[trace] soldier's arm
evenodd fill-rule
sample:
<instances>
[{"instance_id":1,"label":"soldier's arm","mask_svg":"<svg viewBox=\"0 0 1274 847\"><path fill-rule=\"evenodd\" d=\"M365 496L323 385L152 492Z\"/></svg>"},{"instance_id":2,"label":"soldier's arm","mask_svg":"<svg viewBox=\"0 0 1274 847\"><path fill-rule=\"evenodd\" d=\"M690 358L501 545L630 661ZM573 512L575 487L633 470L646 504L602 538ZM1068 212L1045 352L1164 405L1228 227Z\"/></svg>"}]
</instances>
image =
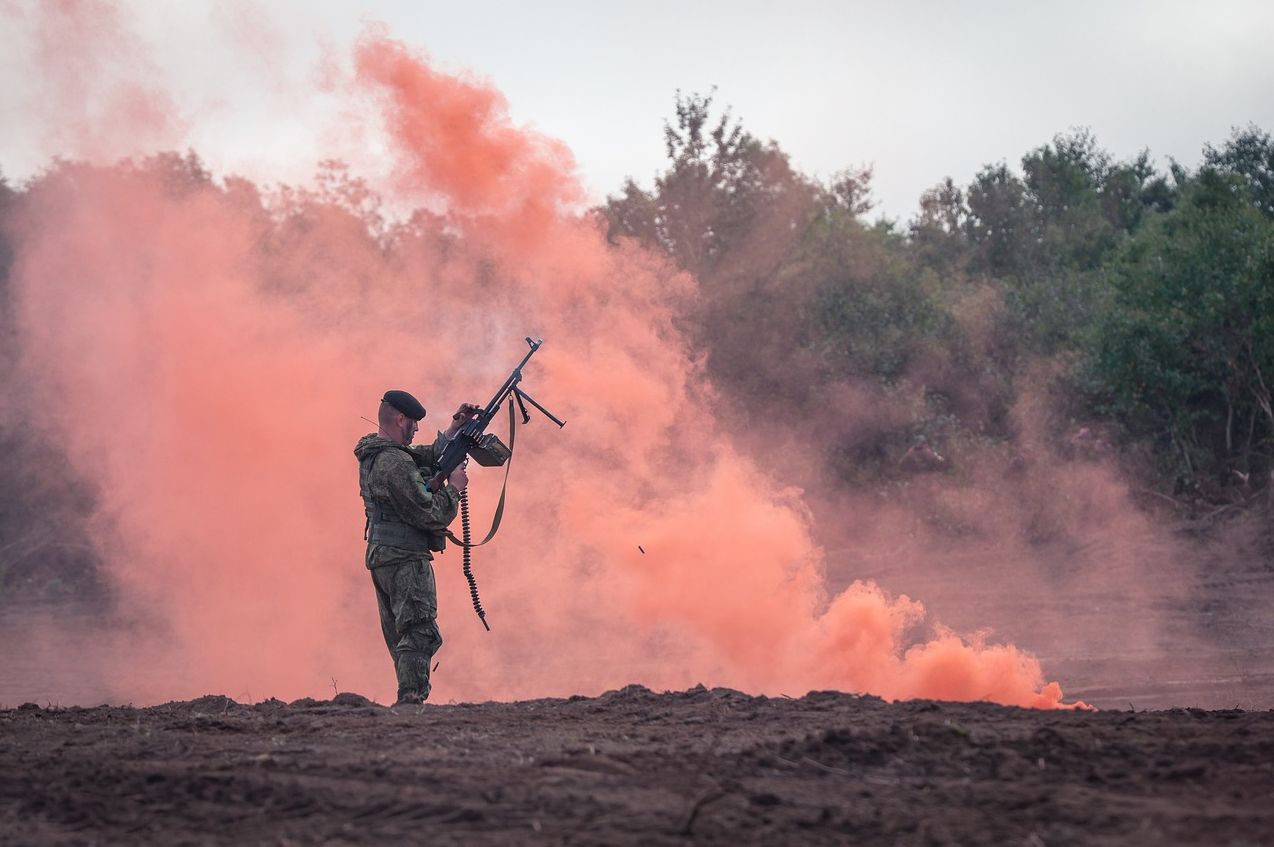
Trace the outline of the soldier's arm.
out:
<instances>
[{"instance_id":1,"label":"soldier's arm","mask_svg":"<svg viewBox=\"0 0 1274 847\"><path fill-rule=\"evenodd\" d=\"M412 445L409 449L414 455L418 467L425 468L431 468L435 466L438 458L447 444L447 438L442 432L438 432L434 442L430 444L422 444Z\"/></svg>"},{"instance_id":2,"label":"soldier's arm","mask_svg":"<svg viewBox=\"0 0 1274 847\"><path fill-rule=\"evenodd\" d=\"M416 466L407 456L400 453L396 456L391 455L382 460L384 464L385 482L389 496L399 516L406 522L426 531L441 532L453 521L458 511L459 495L455 487L448 484L435 494L425 491L425 482Z\"/></svg>"}]
</instances>

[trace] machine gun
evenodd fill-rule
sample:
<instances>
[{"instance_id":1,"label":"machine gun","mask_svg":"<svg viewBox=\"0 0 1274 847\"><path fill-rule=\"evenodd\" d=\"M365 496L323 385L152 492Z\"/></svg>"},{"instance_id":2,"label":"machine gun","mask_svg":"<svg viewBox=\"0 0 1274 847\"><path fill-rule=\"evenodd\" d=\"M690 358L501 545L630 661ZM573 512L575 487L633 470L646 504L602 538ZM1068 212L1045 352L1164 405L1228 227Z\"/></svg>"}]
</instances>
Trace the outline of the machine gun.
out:
<instances>
[{"instance_id":1,"label":"machine gun","mask_svg":"<svg viewBox=\"0 0 1274 847\"><path fill-rule=\"evenodd\" d=\"M448 442L437 460L436 472L427 485L429 491L438 491L453 471L471 456L480 466L503 466L511 458L513 437L513 404L515 400L521 414L523 424L529 423L530 417L525 404L529 403L560 427L564 427L565 423L546 409L521 388L522 369L543 343L541 339L525 337L530 349L486 406L468 422L462 426ZM510 445L504 445L495 434L484 432L507 398L510 404Z\"/></svg>"},{"instance_id":2,"label":"machine gun","mask_svg":"<svg viewBox=\"0 0 1274 847\"><path fill-rule=\"evenodd\" d=\"M463 550L463 570L469 585L474 609L486 629L490 631L471 569L471 548L487 544L496 534L502 517L516 429L514 406L515 402L525 425L531 419L525 404L530 404L561 428L566 424L520 388L523 368L543 343L541 339L532 340L528 335L525 339L530 349L486 406L460 428L448 441L436 461L435 470L426 487L431 492L439 491L450 475L471 456L479 465L490 467L506 466L505 480L490 530L482 542L471 543L467 491L460 491L460 512L462 524L462 538L457 538L448 529L447 536ZM509 409L510 433L507 447L495 434L485 431L507 398Z\"/></svg>"}]
</instances>

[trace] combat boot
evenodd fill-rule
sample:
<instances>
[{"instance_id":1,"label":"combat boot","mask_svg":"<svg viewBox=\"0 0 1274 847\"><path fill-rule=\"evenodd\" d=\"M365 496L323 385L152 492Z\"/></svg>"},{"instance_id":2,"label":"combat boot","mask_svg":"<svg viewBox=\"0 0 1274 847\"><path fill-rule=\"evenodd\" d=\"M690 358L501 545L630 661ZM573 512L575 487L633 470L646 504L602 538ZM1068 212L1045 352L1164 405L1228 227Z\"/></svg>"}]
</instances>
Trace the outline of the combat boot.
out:
<instances>
[{"instance_id":1,"label":"combat boot","mask_svg":"<svg viewBox=\"0 0 1274 847\"><path fill-rule=\"evenodd\" d=\"M424 704L425 698L418 696L404 696L400 695L398 699L393 705L396 706L419 706Z\"/></svg>"}]
</instances>

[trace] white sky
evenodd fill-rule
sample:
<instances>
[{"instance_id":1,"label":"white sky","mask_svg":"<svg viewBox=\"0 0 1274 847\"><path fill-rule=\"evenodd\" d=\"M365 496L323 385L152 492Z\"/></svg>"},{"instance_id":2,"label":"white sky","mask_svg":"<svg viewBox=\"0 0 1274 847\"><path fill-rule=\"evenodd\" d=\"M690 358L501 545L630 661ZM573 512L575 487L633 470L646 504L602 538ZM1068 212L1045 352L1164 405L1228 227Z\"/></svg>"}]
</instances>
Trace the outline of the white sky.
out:
<instances>
[{"instance_id":1,"label":"white sky","mask_svg":"<svg viewBox=\"0 0 1274 847\"><path fill-rule=\"evenodd\" d=\"M152 71L168 81L184 107L198 102L187 141L215 167L269 180L305 178L318 158L341 154L342 139L320 131L321 98L298 97L313 78L319 42L343 51L370 21L384 21L392 36L424 50L445 70L467 71L492 82L507 95L514 120L566 141L576 155L583 181L595 200L617 190L626 174L647 185L663 164L662 121L671 115L675 90L706 92L711 86L753 134L777 140L802 171L822 176L859 163L874 163L878 209L891 217L910 217L921 191L948 175L966 184L982 164L1005 160L1015 165L1023 153L1071 127L1088 126L1107 150L1122 159L1147 146L1162 164L1169 155L1193 167L1205 142L1221 143L1233 126L1254 123L1274 132L1274 0L1044 2L899 0L895 2L666 2L490 2L282 0L260 5L268 18L225 11L226 5L132 1L128 17L152 51ZM49 155L47 128L39 129L37 84L27 63L29 31L11 25L0 31L0 166L10 178L30 175ZM231 48L230 19L249 18L252 39L278 48L271 69ZM262 78L286 80L262 87Z\"/></svg>"}]
</instances>

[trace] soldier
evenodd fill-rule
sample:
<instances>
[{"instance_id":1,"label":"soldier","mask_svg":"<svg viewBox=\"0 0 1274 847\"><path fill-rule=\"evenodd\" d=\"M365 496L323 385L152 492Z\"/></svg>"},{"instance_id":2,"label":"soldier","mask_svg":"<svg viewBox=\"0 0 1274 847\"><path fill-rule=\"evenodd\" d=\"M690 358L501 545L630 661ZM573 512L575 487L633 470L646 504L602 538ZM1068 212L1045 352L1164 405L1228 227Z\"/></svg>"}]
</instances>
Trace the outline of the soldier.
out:
<instances>
[{"instance_id":1,"label":"soldier","mask_svg":"<svg viewBox=\"0 0 1274 847\"><path fill-rule=\"evenodd\" d=\"M367 517L365 534L367 542L366 565L372 576L384 638L395 665L398 683L397 704L421 704L430 694L430 663L443 642L437 626L437 594L431 558L445 547L445 530L457 514L460 493L468 484L463 466L457 468L438 491L429 491L425 482L434 475L433 466L446 441L480 409L473 404L462 404L453 417L452 426L430 445L409 446L427 410L408 392L393 389L384 394L378 412L378 432L362 436L353 451L359 462L361 492Z\"/></svg>"}]
</instances>

